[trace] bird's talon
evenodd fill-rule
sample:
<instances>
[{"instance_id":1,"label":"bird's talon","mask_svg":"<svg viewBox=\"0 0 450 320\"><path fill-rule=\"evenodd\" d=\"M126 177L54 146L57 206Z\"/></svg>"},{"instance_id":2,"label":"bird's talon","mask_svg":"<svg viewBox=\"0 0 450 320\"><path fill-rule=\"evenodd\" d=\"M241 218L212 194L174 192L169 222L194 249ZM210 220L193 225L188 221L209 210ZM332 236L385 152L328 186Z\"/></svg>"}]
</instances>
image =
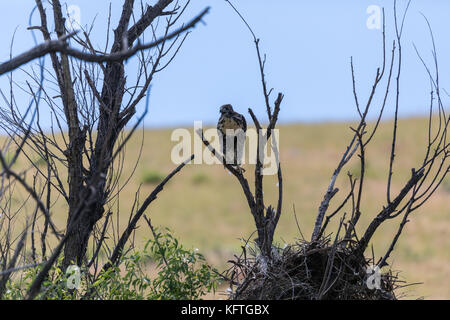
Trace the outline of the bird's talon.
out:
<instances>
[{"instance_id":1,"label":"bird's talon","mask_svg":"<svg viewBox=\"0 0 450 320\"><path fill-rule=\"evenodd\" d=\"M239 166L236 166L236 170L241 174L243 174L245 171L245 169Z\"/></svg>"}]
</instances>

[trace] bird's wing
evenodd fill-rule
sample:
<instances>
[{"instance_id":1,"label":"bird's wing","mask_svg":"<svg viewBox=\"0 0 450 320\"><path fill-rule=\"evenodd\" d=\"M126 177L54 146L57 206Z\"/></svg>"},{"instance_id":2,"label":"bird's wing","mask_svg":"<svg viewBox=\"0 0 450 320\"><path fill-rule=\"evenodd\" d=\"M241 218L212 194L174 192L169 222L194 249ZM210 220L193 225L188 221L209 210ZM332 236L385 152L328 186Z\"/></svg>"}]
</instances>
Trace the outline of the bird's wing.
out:
<instances>
[{"instance_id":1,"label":"bird's wing","mask_svg":"<svg viewBox=\"0 0 450 320\"><path fill-rule=\"evenodd\" d=\"M217 128L219 135L221 134L223 135L226 133L223 130L223 125L224 119L225 121L223 114L219 119L218 121Z\"/></svg>"},{"instance_id":2,"label":"bird's wing","mask_svg":"<svg viewBox=\"0 0 450 320\"><path fill-rule=\"evenodd\" d=\"M245 117L242 115L241 115L243 123L243 129L245 133L247 129L247 125Z\"/></svg>"},{"instance_id":3,"label":"bird's wing","mask_svg":"<svg viewBox=\"0 0 450 320\"><path fill-rule=\"evenodd\" d=\"M233 116L233 117L238 124L240 124L240 126L243 130L245 133L247 129L247 125L245 117L242 114L236 113Z\"/></svg>"}]
</instances>

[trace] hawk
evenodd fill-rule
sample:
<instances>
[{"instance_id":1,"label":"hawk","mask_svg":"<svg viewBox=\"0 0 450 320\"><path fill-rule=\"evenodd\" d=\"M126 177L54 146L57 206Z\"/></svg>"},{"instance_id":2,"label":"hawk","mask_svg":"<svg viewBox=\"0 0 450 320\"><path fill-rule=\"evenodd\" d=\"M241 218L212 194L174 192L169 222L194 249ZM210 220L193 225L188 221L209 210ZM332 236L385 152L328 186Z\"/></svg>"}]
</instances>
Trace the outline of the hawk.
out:
<instances>
[{"instance_id":1,"label":"hawk","mask_svg":"<svg viewBox=\"0 0 450 320\"><path fill-rule=\"evenodd\" d=\"M221 115L217 125L221 150L224 157L224 163L230 164L236 167L242 172L243 170L240 166L244 150L247 126L245 118L242 114L235 112L230 104L226 104L220 107L220 111Z\"/></svg>"}]
</instances>

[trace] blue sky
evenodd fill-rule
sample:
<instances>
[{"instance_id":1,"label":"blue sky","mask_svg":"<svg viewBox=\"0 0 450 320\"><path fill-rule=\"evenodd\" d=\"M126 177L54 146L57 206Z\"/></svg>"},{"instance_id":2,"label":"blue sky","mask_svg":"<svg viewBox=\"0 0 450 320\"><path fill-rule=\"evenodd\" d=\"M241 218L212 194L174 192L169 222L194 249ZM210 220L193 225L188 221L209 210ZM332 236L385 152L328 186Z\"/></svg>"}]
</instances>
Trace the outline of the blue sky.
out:
<instances>
[{"instance_id":1,"label":"blue sky","mask_svg":"<svg viewBox=\"0 0 450 320\"><path fill-rule=\"evenodd\" d=\"M280 122L300 122L345 121L356 119L357 114L354 106L349 58L353 56L359 97L362 105L366 101L377 67L381 65L382 51L381 30L369 29L366 23L370 16L366 9L372 5L385 7L386 12L388 56L393 38L393 1L369 0L317 0L313 1L235 0L234 3L245 17L259 38L262 51L267 54L266 73L269 87L274 87L274 92L283 91L285 97L280 116ZM256 54L250 33L225 1L193 0L182 19L187 21L207 6L212 7L205 19L206 25L201 24L193 30L173 63L163 72L158 74L153 84L150 102L150 109L144 124L150 127L161 127L190 126L197 119L209 124L217 122L219 105L230 103L249 118L246 110L249 106L264 120L265 112ZM403 40L403 58L401 92L401 116L424 115L427 111L430 87L426 72L412 47L414 43L427 63L432 67L431 40L423 14L429 19L435 36L441 75L441 86L449 91L450 43L448 36L450 28L450 0L413 0L405 24ZM29 14L34 6L34 0L17 0L13 1L1 1L0 37L2 44L9 44L16 28L13 56L33 46L31 34L27 29ZM109 1L73 0L61 2L81 7L81 24L89 24L96 18L92 41L96 46L104 44ZM123 1L113 0L112 27L116 23ZM6 60L9 55L9 45L3 45L0 51L0 61ZM26 80L22 71L15 71L14 76L18 82ZM132 75L137 67L131 61L127 66L127 72ZM3 76L0 80L2 90L8 90L7 78ZM398 0L398 11L403 12L407 0ZM386 112L392 111L391 98ZM34 15L34 24L38 24L38 16ZM37 33L39 43L43 38Z\"/></svg>"}]
</instances>

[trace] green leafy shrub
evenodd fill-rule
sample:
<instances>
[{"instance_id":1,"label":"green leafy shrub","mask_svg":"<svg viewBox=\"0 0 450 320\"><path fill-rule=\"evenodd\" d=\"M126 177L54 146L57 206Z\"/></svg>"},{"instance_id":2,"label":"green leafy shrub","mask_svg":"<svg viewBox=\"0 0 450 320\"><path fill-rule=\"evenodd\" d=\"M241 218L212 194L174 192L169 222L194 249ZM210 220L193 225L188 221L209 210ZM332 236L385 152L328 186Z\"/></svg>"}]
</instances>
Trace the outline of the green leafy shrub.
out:
<instances>
[{"instance_id":1,"label":"green leafy shrub","mask_svg":"<svg viewBox=\"0 0 450 320\"><path fill-rule=\"evenodd\" d=\"M35 166L40 166L38 167L46 165L47 161L44 157L40 156L39 156L35 158L33 162Z\"/></svg>"},{"instance_id":2,"label":"green leafy shrub","mask_svg":"<svg viewBox=\"0 0 450 320\"><path fill-rule=\"evenodd\" d=\"M202 184L208 182L209 180L208 176L206 174L202 173L196 173L192 178L192 183L196 185Z\"/></svg>"},{"instance_id":3,"label":"green leafy shrub","mask_svg":"<svg viewBox=\"0 0 450 320\"><path fill-rule=\"evenodd\" d=\"M50 271L47 278L42 282L41 292L38 296L37 299L56 300L69 300L76 299L79 291L72 291L67 289L67 281L71 274L64 274L59 266L53 266ZM20 273L19 279L10 280L7 284L7 288L6 292L2 298L4 299L17 300L25 299L28 290L36 277L41 270L42 265L28 269L21 274ZM55 265L61 265L62 259L62 254L57 261ZM82 284L86 284L85 280Z\"/></svg>"},{"instance_id":4,"label":"green leafy shrub","mask_svg":"<svg viewBox=\"0 0 450 320\"><path fill-rule=\"evenodd\" d=\"M186 250L170 232L162 233L155 233L155 240L147 242L146 249L149 249L156 261L160 271L153 282L153 294L155 299L198 299L209 291L215 290L218 283L217 272L208 265L203 255L197 252L199 249L191 250Z\"/></svg>"},{"instance_id":5,"label":"green leafy shrub","mask_svg":"<svg viewBox=\"0 0 450 320\"><path fill-rule=\"evenodd\" d=\"M62 261L62 256L50 271L47 279L43 282L41 292L36 299L44 299L71 300L85 298L99 300L137 300L148 299L152 300L199 299L208 292L217 288L218 280L217 271L208 265L203 255L194 250L185 249L168 229L162 233L155 229L155 239L148 240L143 250L124 255L117 266L111 268L94 279L92 275L86 270L81 270L79 288L72 290L68 290L68 282L73 274L64 274L59 267ZM7 282L7 289L3 299L24 299L29 288L42 266L26 270L14 279ZM150 262L158 270L157 274L152 279L146 274L145 269Z\"/></svg>"},{"instance_id":6,"label":"green leafy shrub","mask_svg":"<svg viewBox=\"0 0 450 320\"><path fill-rule=\"evenodd\" d=\"M449 177L445 179L444 179L442 183L442 187L444 192L449 193L450 193L450 177Z\"/></svg>"},{"instance_id":7,"label":"green leafy shrub","mask_svg":"<svg viewBox=\"0 0 450 320\"><path fill-rule=\"evenodd\" d=\"M157 184L161 182L165 177L164 175L157 171L152 170L148 170L143 173L141 181L146 184Z\"/></svg>"},{"instance_id":8,"label":"green leafy shrub","mask_svg":"<svg viewBox=\"0 0 450 320\"><path fill-rule=\"evenodd\" d=\"M10 165L14 157L15 153L11 152L5 152L7 153L2 153L4 159L7 166L11 166ZM3 167L2 163L0 161L0 169L4 168ZM16 159L14 165L18 163L18 159Z\"/></svg>"}]
</instances>

